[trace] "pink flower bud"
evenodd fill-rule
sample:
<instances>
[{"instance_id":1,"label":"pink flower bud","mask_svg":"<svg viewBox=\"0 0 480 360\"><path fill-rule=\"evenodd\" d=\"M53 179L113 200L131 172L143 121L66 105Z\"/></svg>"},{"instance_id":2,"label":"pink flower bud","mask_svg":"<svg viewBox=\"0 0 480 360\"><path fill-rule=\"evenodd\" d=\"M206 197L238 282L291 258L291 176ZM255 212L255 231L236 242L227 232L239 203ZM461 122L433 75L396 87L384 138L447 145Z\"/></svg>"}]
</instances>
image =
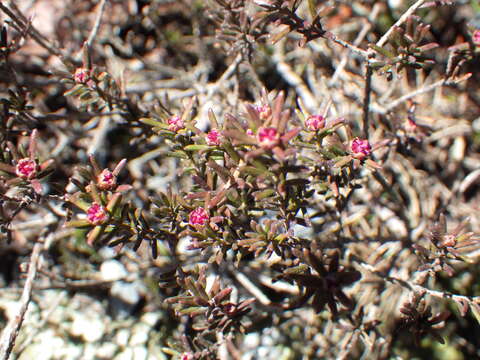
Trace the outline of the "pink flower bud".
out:
<instances>
[{"instance_id":1,"label":"pink flower bud","mask_svg":"<svg viewBox=\"0 0 480 360\"><path fill-rule=\"evenodd\" d=\"M206 141L209 146L216 146L220 145L221 135L216 129L212 129L206 136Z\"/></svg>"},{"instance_id":2,"label":"pink flower bud","mask_svg":"<svg viewBox=\"0 0 480 360\"><path fill-rule=\"evenodd\" d=\"M270 149L274 147L278 144L280 136L279 136L278 132L275 128L271 127L266 127L268 128L260 128L257 135L257 138L260 144L260 146L266 149Z\"/></svg>"},{"instance_id":3,"label":"pink flower bud","mask_svg":"<svg viewBox=\"0 0 480 360\"><path fill-rule=\"evenodd\" d=\"M360 139L357 137L352 141L351 146L351 152L353 153L354 157L360 160L370 155L372 150L371 151L371 146L368 141L369 140Z\"/></svg>"},{"instance_id":4,"label":"pink flower bud","mask_svg":"<svg viewBox=\"0 0 480 360\"><path fill-rule=\"evenodd\" d=\"M407 120L404 126L405 130L408 132L415 132L418 128L418 126L414 120L407 118Z\"/></svg>"},{"instance_id":5,"label":"pink flower bud","mask_svg":"<svg viewBox=\"0 0 480 360\"><path fill-rule=\"evenodd\" d=\"M180 360L191 360L193 359L193 355L192 354L188 352L184 352L184 354L183 352L180 358Z\"/></svg>"},{"instance_id":6,"label":"pink flower bud","mask_svg":"<svg viewBox=\"0 0 480 360\"><path fill-rule=\"evenodd\" d=\"M74 78L75 82L85 84L88 80L90 76L90 72L88 69L84 68L77 68L74 74Z\"/></svg>"},{"instance_id":7,"label":"pink flower bud","mask_svg":"<svg viewBox=\"0 0 480 360\"><path fill-rule=\"evenodd\" d=\"M110 190L116 187L116 176L108 169L104 169L97 177L97 187L101 190Z\"/></svg>"},{"instance_id":8,"label":"pink flower bud","mask_svg":"<svg viewBox=\"0 0 480 360\"><path fill-rule=\"evenodd\" d=\"M265 105L259 105L255 106L255 109L259 114L260 119L265 120L269 117L272 113L271 107L267 104L263 104Z\"/></svg>"},{"instance_id":9,"label":"pink flower bud","mask_svg":"<svg viewBox=\"0 0 480 360\"><path fill-rule=\"evenodd\" d=\"M88 208L87 213L87 220L93 225L99 225L103 223L107 220L108 215L106 209L102 206L97 203L94 203Z\"/></svg>"},{"instance_id":10,"label":"pink flower bud","mask_svg":"<svg viewBox=\"0 0 480 360\"><path fill-rule=\"evenodd\" d=\"M189 215L189 223L192 227L193 226L197 225L204 226L209 219L209 216L207 212L204 208L200 207L191 212Z\"/></svg>"},{"instance_id":11,"label":"pink flower bud","mask_svg":"<svg viewBox=\"0 0 480 360\"><path fill-rule=\"evenodd\" d=\"M246 133L248 136L253 136L254 134L253 130L252 129L248 129L247 128Z\"/></svg>"},{"instance_id":12,"label":"pink flower bud","mask_svg":"<svg viewBox=\"0 0 480 360\"><path fill-rule=\"evenodd\" d=\"M311 115L306 119L305 124L308 130L312 131L316 131L323 128L325 125L325 119L323 116L319 115Z\"/></svg>"},{"instance_id":13,"label":"pink flower bud","mask_svg":"<svg viewBox=\"0 0 480 360\"><path fill-rule=\"evenodd\" d=\"M174 115L167 120L169 130L173 132L177 132L185 127L184 121L178 116Z\"/></svg>"},{"instance_id":14,"label":"pink flower bud","mask_svg":"<svg viewBox=\"0 0 480 360\"><path fill-rule=\"evenodd\" d=\"M480 30L476 30L473 32L472 39L474 44L476 45L480 45Z\"/></svg>"},{"instance_id":15,"label":"pink flower bud","mask_svg":"<svg viewBox=\"0 0 480 360\"><path fill-rule=\"evenodd\" d=\"M24 179L31 179L35 177L37 172L38 165L35 161L29 158L26 158L19 160L16 166L15 171L17 176Z\"/></svg>"}]
</instances>

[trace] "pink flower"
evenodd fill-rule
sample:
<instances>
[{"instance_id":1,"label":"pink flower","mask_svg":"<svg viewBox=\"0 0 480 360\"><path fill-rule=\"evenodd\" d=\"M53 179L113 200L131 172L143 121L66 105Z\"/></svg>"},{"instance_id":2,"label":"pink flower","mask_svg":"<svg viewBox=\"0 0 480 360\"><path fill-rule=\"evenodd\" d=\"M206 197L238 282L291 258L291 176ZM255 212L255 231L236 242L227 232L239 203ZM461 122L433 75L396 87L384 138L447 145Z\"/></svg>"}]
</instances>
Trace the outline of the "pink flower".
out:
<instances>
[{"instance_id":1,"label":"pink flower","mask_svg":"<svg viewBox=\"0 0 480 360\"><path fill-rule=\"evenodd\" d=\"M406 131L409 132L414 132L416 131L418 127L415 121L411 119L407 118L406 124L404 126Z\"/></svg>"},{"instance_id":2,"label":"pink flower","mask_svg":"<svg viewBox=\"0 0 480 360\"><path fill-rule=\"evenodd\" d=\"M90 72L88 69L84 68L77 68L74 74L74 78L75 82L85 84L89 78L90 76Z\"/></svg>"},{"instance_id":3,"label":"pink flower","mask_svg":"<svg viewBox=\"0 0 480 360\"><path fill-rule=\"evenodd\" d=\"M20 160L19 160L16 166L15 171L16 175L21 178L26 179L31 179L35 177L37 172L37 167L38 169L37 163L33 160L29 158L25 158Z\"/></svg>"},{"instance_id":4,"label":"pink flower","mask_svg":"<svg viewBox=\"0 0 480 360\"><path fill-rule=\"evenodd\" d=\"M475 30L473 33L472 39L475 45L480 45L480 30Z\"/></svg>"},{"instance_id":5,"label":"pink flower","mask_svg":"<svg viewBox=\"0 0 480 360\"><path fill-rule=\"evenodd\" d=\"M206 141L209 146L216 146L220 145L221 135L216 129L212 129L206 136Z\"/></svg>"},{"instance_id":6,"label":"pink flower","mask_svg":"<svg viewBox=\"0 0 480 360\"><path fill-rule=\"evenodd\" d=\"M192 354L188 352L184 352L184 354L183 352L180 358L180 360L191 360L193 359L193 355Z\"/></svg>"},{"instance_id":7,"label":"pink flower","mask_svg":"<svg viewBox=\"0 0 480 360\"><path fill-rule=\"evenodd\" d=\"M263 105L259 105L255 106L255 109L259 114L260 119L265 120L269 117L272 113L271 107L267 104Z\"/></svg>"},{"instance_id":8,"label":"pink flower","mask_svg":"<svg viewBox=\"0 0 480 360\"><path fill-rule=\"evenodd\" d=\"M351 150L355 158L361 160L366 157L370 155L372 150L368 140L360 139L357 137L352 141L351 146Z\"/></svg>"},{"instance_id":9,"label":"pink flower","mask_svg":"<svg viewBox=\"0 0 480 360\"><path fill-rule=\"evenodd\" d=\"M247 129L246 132L247 135L252 136L254 135L254 133L252 129Z\"/></svg>"},{"instance_id":10,"label":"pink flower","mask_svg":"<svg viewBox=\"0 0 480 360\"><path fill-rule=\"evenodd\" d=\"M207 212L204 208L200 207L191 212L189 215L189 223L192 227L193 226L197 225L204 226L209 219L209 216Z\"/></svg>"},{"instance_id":11,"label":"pink flower","mask_svg":"<svg viewBox=\"0 0 480 360\"><path fill-rule=\"evenodd\" d=\"M266 149L270 149L274 147L278 144L280 136L279 136L278 132L275 128L271 127L267 127L265 128L260 128L257 134L257 138L261 146L262 147Z\"/></svg>"},{"instance_id":12,"label":"pink flower","mask_svg":"<svg viewBox=\"0 0 480 360\"><path fill-rule=\"evenodd\" d=\"M103 223L107 220L108 215L106 209L102 206L95 202L88 208L87 213L87 220L93 225L99 225Z\"/></svg>"},{"instance_id":13,"label":"pink flower","mask_svg":"<svg viewBox=\"0 0 480 360\"><path fill-rule=\"evenodd\" d=\"M316 131L324 127L325 125L325 119L323 116L319 115L311 115L306 119L305 124L309 131Z\"/></svg>"},{"instance_id":14,"label":"pink flower","mask_svg":"<svg viewBox=\"0 0 480 360\"><path fill-rule=\"evenodd\" d=\"M169 130L173 132L177 132L185 127L184 121L178 116L174 115L167 120Z\"/></svg>"},{"instance_id":15,"label":"pink flower","mask_svg":"<svg viewBox=\"0 0 480 360\"><path fill-rule=\"evenodd\" d=\"M115 175L108 169L104 169L97 177L97 187L101 190L109 190L113 189L116 185L116 181L117 179Z\"/></svg>"}]
</instances>

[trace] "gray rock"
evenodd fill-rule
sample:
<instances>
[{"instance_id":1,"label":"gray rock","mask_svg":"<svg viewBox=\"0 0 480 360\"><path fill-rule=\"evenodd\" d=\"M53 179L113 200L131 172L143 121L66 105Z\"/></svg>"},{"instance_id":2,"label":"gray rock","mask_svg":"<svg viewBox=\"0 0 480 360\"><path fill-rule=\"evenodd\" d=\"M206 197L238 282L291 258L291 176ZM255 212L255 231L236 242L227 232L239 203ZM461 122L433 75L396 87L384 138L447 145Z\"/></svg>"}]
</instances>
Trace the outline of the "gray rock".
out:
<instances>
[{"instance_id":1,"label":"gray rock","mask_svg":"<svg viewBox=\"0 0 480 360\"><path fill-rule=\"evenodd\" d=\"M101 276L103 280L108 281L114 281L122 279L126 277L128 273L123 264L116 260L108 260L102 263L100 270Z\"/></svg>"},{"instance_id":2,"label":"gray rock","mask_svg":"<svg viewBox=\"0 0 480 360\"><path fill-rule=\"evenodd\" d=\"M70 333L75 336L80 337L87 342L95 342L99 340L103 337L105 330L105 325L103 321L99 319L95 319L80 313L74 314L72 323L70 329Z\"/></svg>"},{"instance_id":3,"label":"gray rock","mask_svg":"<svg viewBox=\"0 0 480 360\"><path fill-rule=\"evenodd\" d=\"M116 344L122 347L124 347L128 345L130 334L128 329L122 329L118 331L115 336L115 340Z\"/></svg>"},{"instance_id":4,"label":"gray rock","mask_svg":"<svg viewBox=\"0 0 480 360\"><path fill-rule=\"evenodd\" d=\"M107 359L112 359L119 347L115 344L110 342L104 342L96 351L96 358Z\"/></svg>"},{"instance_id":5,"label":"gray rock","mask_svg":"<svg viewBox=\"0 0 480 360\"><path fill-rule=\"evenodd\" d=\"M134 305L139 301L141 296L140 294L141 286L137 282L129 283L122 281L118 281L113 284L110 290L111 295L116 297L126 303Z\"/></svg>"},{"instance_id":6,"label":"gray rock","mask_svg":"<svg viewBox=\"0 0 480 360\"><path fill-rule=\"evenodd\" d=\"M129 343L132 346L141 345L145 344L148 340L150 328L147 324L140 323L133 325L131 337Z\"/></svg>"}]
</instances>

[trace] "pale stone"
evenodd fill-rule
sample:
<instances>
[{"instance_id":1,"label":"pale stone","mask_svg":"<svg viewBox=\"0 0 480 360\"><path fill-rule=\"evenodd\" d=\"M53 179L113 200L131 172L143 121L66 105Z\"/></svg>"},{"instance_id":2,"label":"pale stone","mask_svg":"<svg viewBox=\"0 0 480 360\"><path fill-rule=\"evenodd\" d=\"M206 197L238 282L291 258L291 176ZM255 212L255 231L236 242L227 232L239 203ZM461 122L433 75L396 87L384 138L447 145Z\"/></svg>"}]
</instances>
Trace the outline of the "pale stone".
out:
<instances>
[{"instance_id":1,"label":"pale stone","mask_svg":"<svg viewBox=\"0 0 480 360\"><path fill-rule=\"evenodd\" d=\"M97 341L101 339L105 331L105 324L101 321L97 319L92 319L82 314L75 314L70 329L71 334L82 338L88 342L93 342Z\"/></svg>"},{"instance_id":2,"label":"pale stone","mask_svg":"<svg viewBox=\"0 0 480 360\"><path fill-rule=\"evenodd\" d=\"M116 260L108 260L103 262L100 268L101 277L105 281L115 281L127 277L127 272L123 264Z\"/></svg>"},{"instance_id":3,"label":"pale stone","mask_svg":"<svg viewBox=\"0 0 480 360\"><path fill-rule=\"evenodd\" d=\"M130 335L128 330L126 329L121 329L123 330L119 330L116 335L115 338L116 343L120 346L127 346L129 339Z\"/></svg>"},{"instance_id":4,"label":"pale stone","mask_svg":"<svg viewBox=\"0 0 480 360\"><path fill-rule=\"evenodd\" d=\"M157 323L162 317L162 313L160 312L150 312L142 315L141 320L144 323L150 326L151 327L155 326Z\"/></svg>"},{"instance_id":5,"label":"pale stone","mask_svg":"<svg viewBox=\"0 0 480 360\"><path fill-rule=\"evenodd\" d=\"M109 359L113 358L114 355L118 348L116 344L108 342L109 343L104 343L97 349L96 353L96 357L104 358L105 359Z\"/></svg>"},{"instance_id":6,"label":"pale stone","mask_svg":"<svg viewBox=\"0 0 480 360\"><path fill-rule=\"evenodd\" d=\"M149 326L145 324L140 323L133 326L132 333L129 343L132 346L141 345L145 344L148 340L148 335L150 328Z\"/></svg>"}]
</instances>

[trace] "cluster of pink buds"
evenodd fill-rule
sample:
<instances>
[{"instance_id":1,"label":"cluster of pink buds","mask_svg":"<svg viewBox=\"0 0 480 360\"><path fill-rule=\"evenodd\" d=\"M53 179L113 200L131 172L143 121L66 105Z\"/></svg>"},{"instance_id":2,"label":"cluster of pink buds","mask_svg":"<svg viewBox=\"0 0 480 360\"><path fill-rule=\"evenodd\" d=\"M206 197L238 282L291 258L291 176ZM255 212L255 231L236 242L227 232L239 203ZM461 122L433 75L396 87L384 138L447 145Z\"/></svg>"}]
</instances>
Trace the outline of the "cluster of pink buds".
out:
<instances>
[{"instance_id":1,"label":"cluster of pink buds","mask_svg":"<svg viewBox=\"0 0 480 360\"><path fill-rule=\"evenodd\" d=\"M190 212L189 217L189 224L192 226L204 226L209 220L209 215L205 209L201 207L198 208Z\"/></svg>"},{"instance_id":2,"label":"cluster of pink buds","mask_svg":"<svg viewBox=\"0 0 480 360\"><path fill-rule=\"evenodd\" d=\"M104 169L97 177L97 187L101 190L110 190L116 187L117 181L117 177L108 169Z\"/></svg>"},{"instance_id":3,"label":"cluster of pink buds","mask_svg":"<svg viewBox=\"0 0 480 360\"><path fill-rule=\"evenodd\" d=\"M372 151L371 145L370 144L367 140L356 137L357 138L354 138L351 144L351 151L354 157L360 160L361 160L370 155Z\"/></svg>"},{"instance_id":4,"label":"cluster of pink buds","mask_svg":"<svg viewBox=\"0 0 480 360\"><path fill-rule=\"evenodd\" d=\"M86 83L90 76L90 72L88 69L84 68L77 68L74 74L74 78L75 82L80 83Z\"/></svg>"},{"instance_id":5,"label":"cluster of pink buds","mask_svg":"<svg viewBox=\"0 0 480 360\"><path fill-rule=\"evenodd\" d=\"M478 46L479 44L480 46L480 30L476 30L473 32L472 39L474 44Z\"/></svg>"},{"instance_id":6,"label":"cluster of pink buds","mask_svg":"<svg viewBox=\"0 0 480 360\"><path fill-rule=\"evenodd\" d=\"M28 182L37 194L43 194L43 188L40 179L46 174L46 170L55 162L51 159L47 160L40 163L37 161L38 157L37 150L37 141L38 131L35 129L31 132L27 155L15 149L13 144L7 143L10 150L13 155L13 164L4 163L0 162L0 170L16 177L13 179L9 180L9 184L13 185L17 185L21 183Z\"/></svg>"},{"instance_id":7,"label":"cluster of pink buds","mask_svg":"<svg viewBox=\"0 0 480 360\"><path fill-rule=\"evenodd\" d=\"M213 129L206 135L206 139L207 145L212 146L219 146L221 142L221 136L220 132L216 129Z\"/></svg>"},{"instance_id":8,"label":"cluster of pink buds","mask_svg":"<svg viewBox=\"0 0 480 360\"><path fill-rule=\"evenodd\" d=\"M130 189L132 187L129 185L117 185L117 177L126 165L127 161L126 159L122 159L115 167L112 172L107 168L101 169L95 159L94 155L92 153L89 158L93 168L93 172L92 176L94 180L96 188L102 191L110 191L123 192ZM87 185L87 191L91 191L91 185Z\"/></svg>"},{"instance_id":9,"label":"cluster of pink buds","mask_svg":"<svg viewBox=\"0 0 480 360\"><path fill-rule=\"evenodd\" d=\"M90 153L89 158L91 165L90 172L86 168L80 172L83 178L87 177L89 183L85 188L81 187L82 191L78 191L71 195L69 194L65 195L65 199L69 202L82 210L86 215L86 219L73 220L66 223L67 227L79 227L92 226L93 228L87 233L87 244L92 245L105 231L107 224L112 224L112 220L116 220L120 214L116 211L122 200L122 193L132 188L131 185L117 183L117 178L121 170L125 167L127 160L123 158L111 172L108 168L101 169L95 159L94 155ZM87 192L91 200L84 199Z\"/></svg>"},{"instance_id":10,"label":"cluster of pink buds","mask_svg":"<svg viewBox=\"0 0 480 360\"><path fill-rule=\"evenodd\" d=\"M74 77L75 82L79 83L86 84L89 79L90 79L90 70L82 67L83 68L78 68L75 70Z\"/></svg>"},{"instance_id":11,"label":"cluster of pink buds","mask_svg":"<svg viewBox=\"0 0 480 360\"><path fill-rule=\"evenodd\" d=\"M87 69L88 68L80 67L82 68L77 68L75 72L73 77L75 82L80 84L84 84L92 88L94 84L94 82L91 77L91 70Z\"/></svg>"},{"instance_id":12,"label":"cluster of pink buds","mask_svg":"<svg viewBox=\"0 0 480 360\"><path fill-rule=\"evenodd\" d=\"M271 116L272 112L271 107L267 104L263 104L265 105L259 105L255 106L255 110L258 112L260 119L265 120L267 119Z\"/></svg>"},{"instance_id":13,"label":"cluster of pink buds","mask_svg":"<svg viewBox=\"0 0 480 360\"><path fill-rule=\"evenodd\" d=\"M415 121L409 118L407 118L404 127L407 132L409 132L414 133L417 129L418 127Z\"/></svg>"},{"instance_id":14,"label":"cluster of pink buds","mask_svg":"<svg viewBox=\"0 0 480 360\"><path fill-rule=\"evenodd\" d=\"M280 134L278 132L276 128L270 127L266 127L264 128L260 128L258 131L257 135L257 139L260 144L261 147L265 149L271 149L275 147L279 142L280 138Z\"/></svg>"},{"instance_id":15,"label":"cluster of pink buds","mask_svg":"<svg viewBox=\"0 0 480 360\"><path fill-rule=\"evenodd\" d=\"M89 223L96 226L102 224L107 220L108 216L107 210L102 206L99 204L94 202L88 209L87 212L87 219Z\"/></svg>"},{"instance_id":16,"label":"cluster of pink buds","mask_svg":"<svg viewBox=\"0 0 480 360\"><path fill-rule=\"evenodd\" d=\"M15 172L17 176L23 179L31 180L31 179L35 178L38 169L38 165L35 160L34 160L30 158L23 158L17 162L15 169Z\"/></svg>"},{"instance_id":17,"label":"cluster of pink buds","mask_svg":"<svg viewBox=\"0 0 480 360\"><path fill-rule=\"evenodd\" d=\"M325 127L325 120L324 116L320 115L311 115L305 120L305 124L308 130L313 131L317 131Z\"/></svg>"},{"instance_id":18,"label":"cluster of pink buds","mask_svg":"<svg viewBox=\"0 0 480 360\"><path fill-rule=\"evenodd\" d=\"M168 127L170 131L174 132L178 132L179 130L184 129L185 125L183 119L180 117L176 115L174 115L167 120Z\"/></svg>"},{"instance_id":19,"label":"cluster of pink buds","mask_svg":"<svg viewBox=\"0 0 480 360\"><path fill-rule=\"evenodd\" d=\"M180 359L181 360L193 360L193 355L189 352L185 352L181 354Z\"/></svg>"}]
</instances>

